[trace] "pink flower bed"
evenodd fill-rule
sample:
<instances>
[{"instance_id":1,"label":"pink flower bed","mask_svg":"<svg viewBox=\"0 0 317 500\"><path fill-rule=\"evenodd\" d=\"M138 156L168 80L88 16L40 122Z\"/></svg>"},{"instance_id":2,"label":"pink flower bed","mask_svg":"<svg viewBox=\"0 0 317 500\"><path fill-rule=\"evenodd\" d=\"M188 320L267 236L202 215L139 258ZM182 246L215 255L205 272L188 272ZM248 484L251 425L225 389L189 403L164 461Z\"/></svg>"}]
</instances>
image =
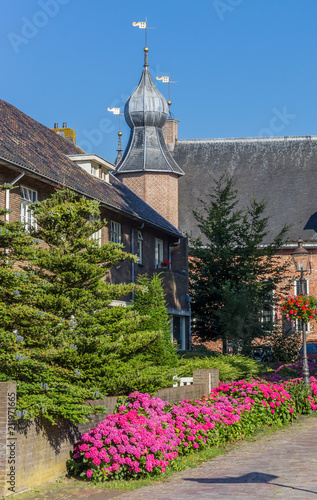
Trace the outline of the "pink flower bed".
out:
<instances>
[{"instance_id":1,"label":"pink flower bed","mask_svg":"<svg viewBox=\"0 0 317 500\"><path fill-rule=\"evenodd\" d=\"M157 398L136 392L124 399L117 409L117 413L110 415L95 428L81 436L81 441L75 445L73 458L68 465L73 474L95 480L128 479L160 474L169 466L173 466L177 457L201 449L239 438L253 431L257 427L278 421L282 422L291 421L294 415L294 403L282 384L274 384L263 381L242 381L229 384L221 383L211 394L195 401L184 400L180 403L172 405Z\"/></svg>"}]
</instances>

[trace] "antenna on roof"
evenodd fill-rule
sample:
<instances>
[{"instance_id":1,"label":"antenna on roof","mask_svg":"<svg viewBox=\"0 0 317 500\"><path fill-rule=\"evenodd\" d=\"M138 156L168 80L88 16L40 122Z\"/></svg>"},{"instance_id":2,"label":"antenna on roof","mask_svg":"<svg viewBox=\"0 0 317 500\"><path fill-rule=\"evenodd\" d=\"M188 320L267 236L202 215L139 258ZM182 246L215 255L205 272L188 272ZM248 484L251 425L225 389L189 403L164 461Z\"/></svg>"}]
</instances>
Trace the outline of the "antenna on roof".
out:
<instances>
[{"instance_id":1,"label":"antenna on roof","mask_svg":"<svg viewBox=\"0 0 317 500\"><path fill-rule=\"evenodd\" d=\"M170 81L170 76L168 75L169 76L164 76L158 77L157 75L156 79L161 81L164 83L168 83L168 99L167 103L169 107L169 117L173 117L173 115L170 110L170 107L172 103L170 99L170 84L173 83L179 83L176 81Z\"/></svg>"},{"instance_id":2,"label":"antenna on roof","mask_svg":"<svg viewBox=\"0 0 317 500\"><path fill-rule=\"evenodd\" d=\"M121 116L124 114L120 112L120 108L109 108L108 106L107 110L115 115L118 115L119 119L119 123L118 140L118 147L117 151L118 153L115 162L115 166L117 166L121 160L122 156L122 149L121 140L122 136L121 127Z\"/></svg>"}]
</instances>

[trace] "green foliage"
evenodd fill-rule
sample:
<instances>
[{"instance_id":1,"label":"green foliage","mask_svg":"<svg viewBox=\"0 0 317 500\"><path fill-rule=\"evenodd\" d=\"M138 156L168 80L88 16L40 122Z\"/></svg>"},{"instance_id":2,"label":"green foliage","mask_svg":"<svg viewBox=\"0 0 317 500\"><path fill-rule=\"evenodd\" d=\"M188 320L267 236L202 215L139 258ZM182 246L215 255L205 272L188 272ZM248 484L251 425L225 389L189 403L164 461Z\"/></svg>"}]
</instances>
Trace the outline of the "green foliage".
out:
<instances>
[{"instance_id":1,"label":"green foliage","mask_svg":"<svg viewBox=\"0 0 317 500\"><path fill-rule=\"evenodd\" d=\"M162 284L162 279L155 273L151 279L145 274L138 279L139 288L136 290L133 307L143 318L141 323L143 328L148 331L154 331L159 332L159 336L156 342L151 346L149 354L152 358L154 365L164 365L173 367L177 365L177 351L171 341L171 336L169 320Z\"/></svg>"},{"instance_id":2,"label":"green foliage","mask_svg":"<svg viewBox=\"0 0 317 500\"><path fill-rule=\"evenodd\" d=\"M225 349L226 341L234 341L242 347L242 352L247 353L251 350L252 339L268 337L272 329L272 323L262 321L261 311L272 308L274 302L273 291L283 281L288 263L282 265L275 253L282 246L288 227L283 228L270 244L262 245L268 233L268 217L264 216L266 205L264 201L259 202L253 198L247 208L237 209L238 199L233 180L222 178L215 182L215 190L210 196L210 204L203 203L203 212L193 211L202 236L191 240L190 285L193 299L192 310L194 318L193 333L202 340L223 339Z\"/></svg>"},{"instance_id":3,"label":"green foliage","mask_svg":"<svg viewBox=\"0 0 317 500\"><path fill-rule=\"evenodd\" d=\"M135 389L152 390L171 384L172 371L160 370L153 361L164 336L160 325L154 330L155 320L149 321L131 307L110 307L110 301L125 296L137 288L132 284L111 285L105 279L111 267L123 260L135 258L120 246L110 242L99 246L98 242L90 237L106 223L96 219L99 215L98 204L67 190L56 191L49 199L31 206L38 223L38 230L32 228L28 234L20 222L0 221L0 380L12 379L17 381L18 400L17 409L26 418L42 416L54 423L61 417L66 417L73 422L86 421L88 416L99 411L103 411L103 407L86 405L87 400L99 399L106 395L121 394ZM0 215L6 215L2 209Z\"/></svg>"},{"instance_id":4,"label":"green foliage","mask_svg":"<svg viewBox=\"0 0 317 500\"><path fill-rule=\"evenodd\" d=\"M310 414L312 410L308 397L311 396L311 388L306 386L302 380L298 380L294 379L288 383L286 383L285 388L290 395L291 395L292 399L295 403L295 408L297 413L305 415Z\"/></svg>"},{"instance_id":5,"label":"green foliage","mask_svg":"<svg viewBox=\"0 0 317 500\"><path fill-rule=\"evenodd\" d=\"M177 369L177 373L178 377L191 377L194 369L198 369L219 368L219 377L221 381L247 379L251 377L255 377L259 375L261 368L260 363L248 357L239 355L220 355L216 356L196 357L188 358L182 357L179 362L179 366Z\"/></svg>"},{"instance_id":6,"label":"green foliage","mask_svg":"<svg viewBox=\"0 0 317 500\"><path fill-rule=\"evenodd\" d=\"M270 340L272 347L274 359L275 359L283 363L289 363L297 360L299 353L300 348L302 344L301 333L294 330L290 330L287 334L283 334L277 330L273 330Z\"/></svg>"}]
</instances>

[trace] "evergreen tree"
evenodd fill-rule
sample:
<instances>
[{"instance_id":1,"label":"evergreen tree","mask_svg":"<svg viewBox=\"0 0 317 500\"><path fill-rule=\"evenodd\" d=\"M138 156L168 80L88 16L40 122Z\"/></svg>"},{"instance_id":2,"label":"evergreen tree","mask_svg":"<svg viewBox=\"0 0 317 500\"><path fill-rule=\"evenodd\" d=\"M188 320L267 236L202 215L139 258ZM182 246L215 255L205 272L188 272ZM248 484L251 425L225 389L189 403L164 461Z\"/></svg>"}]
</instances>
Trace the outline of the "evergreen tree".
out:
<instances>
[{"instance_id":1,"label":"evergreen tree","mask_svg":"<svg viewBox=\"0 0 317 500\"><path fill-rule=\"evenodd\" d=\"M54 422L61 416L76 422L83 420L92 413L103 409L98 407L91 407L84 402L88 399L99 399L102 394L123 394L132 389L141 389L148 382L151 356L145 355L160 337L160 331L145 331L141 323L143 318L130 308L110 307L111 300L125 296L137 288L132 284L111 285L105 279L110 268L125 259L133 259L132 255L124 251L122 247L111 242L101 245L92 237L95 232L105 225L105 221L96 220L99 216L98 203L79 196L68 190L60 190L44 201L30 206L39 226L28 233L20 222L0 221L0 298L1 305L0 356L0 379L10 378L18 382L18 412L26 418L42 415ZM154 390L162 382L155 372L149 384Z\"/></svg>"},{"instance_id":2,"label":"evergreen tree","mask_svg":"<svg viewBox=\"0 0 317 500\"><path fill-rule=\"evenodd\" d=\"M285 279L285 273L289 262L282 262L276 254L283 244L288 229L285 225L270 244L263 244L268 232L268 217L264 216L266 204L253 198L247 208L237 209L238 199L233 179L222 178L215 182L214 192L210 196L210 204L203 203L203 212L193 211L202 235L191 240L190 284L192 296L193 331L202 341L222 339L225 352L227 341L232 341L240 346L243 352L250 352L252 340L256 338L264 338L269 335L273 327L272 322L263 322L263 310L272 309L274 302L274 291Z\"/></svg>"},{"instance_id":3,"label":"evergreen tree","mask_svg":"<svg viewBox=\"0 0 317 500\"><path fill-rule=\"evenodd\" d=\"M142 317L141 328L147 331L154 331L159 332L159 337L155 343L151 346L149 354L152 358L154 363L158 365L163 365L175 367L177 364L177 355L176 350L171 340L171 334L169 321L169 317L167 311L162 284L162 279L155 273L151 279L145 274L138 278L139 287L135 293L134 308Z\"/></svg>"}]
</instances>

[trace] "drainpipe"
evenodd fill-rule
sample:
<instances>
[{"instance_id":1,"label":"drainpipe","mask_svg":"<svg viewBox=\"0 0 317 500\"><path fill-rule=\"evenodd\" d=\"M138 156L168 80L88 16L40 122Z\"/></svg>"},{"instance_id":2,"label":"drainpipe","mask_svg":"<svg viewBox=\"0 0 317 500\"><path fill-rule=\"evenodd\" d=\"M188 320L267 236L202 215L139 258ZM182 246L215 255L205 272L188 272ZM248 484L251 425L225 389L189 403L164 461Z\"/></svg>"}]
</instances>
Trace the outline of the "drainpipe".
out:
<instances>
[{"instance_id":1,"label":"drainpipe","mask_svg":"<svg viewBox=\"0 0 317 500\"><path fill-rule=\"evenodd\" d=\"M169 269L171 269L171 248L172 246L176 246L180 244L181 239L180 238L174 243L169 243L168 250L168 256L169 254L168 258L170 262Z\"/></svg>"},{"instance_id":2,"label":"drainpipe","mask_svg":"<svg viewBox=\"0 0 317 500\"><path fill-rule=\"evenodd\" d=\"M192 298L187 292L186 294L186 300L188 304L188 310L190 314L189 319L188 338L189 336L189 350L192 350L191 339L191 304Z\"/></svg>"},{"instance_id":3,"label":"drainpipe","mask_svg":"<svg viewBox=\"0 0 317 500\"><path fill-rule=\"evenodd\" d=\"M143 229L144 225L144 223L142 223L141 226L137 227L132 227L131 232L131 253L134 254L134 233L135 229L139 230ZM135 283L135 271L134 267L135 263L133 260L131 263L131 283ZM134 292L132 292L132 300L134 300Z\"/></svg>"},{"instance_id":4,"label":"drainpipe","mask_svg":"<svg viewBox=\"0 0 317 500\"><path fill-rule=\"evenodd\" d=\"M6 223L7 222L9 222L10 210L10 190L8 187L5 191L5 209L7 212L5 216ZM11 182L7 184L10 186L11 187L22 178L25 174L26 173L22 173L16 178Z\"/></svg>"}]
</instances>

